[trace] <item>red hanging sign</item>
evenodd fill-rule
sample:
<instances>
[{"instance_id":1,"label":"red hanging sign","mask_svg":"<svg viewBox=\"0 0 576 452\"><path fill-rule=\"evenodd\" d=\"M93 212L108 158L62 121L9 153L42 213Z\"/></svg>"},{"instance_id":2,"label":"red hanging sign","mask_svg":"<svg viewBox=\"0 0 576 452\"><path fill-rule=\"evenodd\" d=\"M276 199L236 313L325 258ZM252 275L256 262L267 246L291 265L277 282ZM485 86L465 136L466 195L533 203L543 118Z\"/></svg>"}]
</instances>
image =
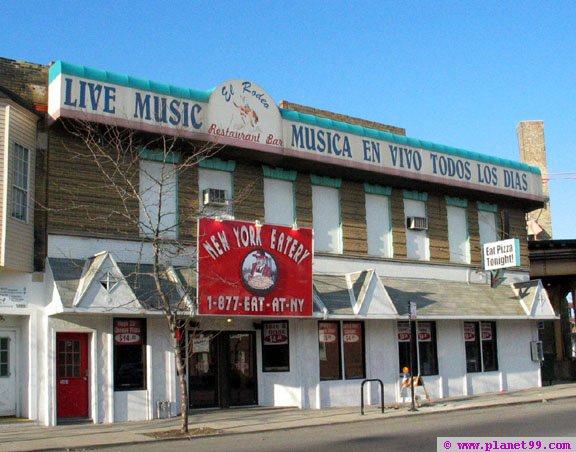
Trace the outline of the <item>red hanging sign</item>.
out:
<instances>
[{"instance_id":1,"label":"red hanging sign","mask_svg":"<svg viewBox=\"0 0 576 452\"><path fill-rule=\"evenodd\" d=\"M199 252L198 275L198 288L199 314L292 317L312 317L312 230L306 228L294 229L289 227L272 225L257 225L253 223L237 221L220 221L204 218L199 220L198 248Z\"/></svg>"}]
</instances>

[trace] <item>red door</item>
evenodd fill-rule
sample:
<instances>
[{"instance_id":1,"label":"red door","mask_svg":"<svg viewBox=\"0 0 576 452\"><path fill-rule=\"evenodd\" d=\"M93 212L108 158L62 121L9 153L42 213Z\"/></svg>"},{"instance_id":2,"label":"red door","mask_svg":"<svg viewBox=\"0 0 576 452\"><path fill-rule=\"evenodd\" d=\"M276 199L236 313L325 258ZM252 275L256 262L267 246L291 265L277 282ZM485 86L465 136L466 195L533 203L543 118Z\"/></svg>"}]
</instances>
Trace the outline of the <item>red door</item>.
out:
<instances>
[{"instance_id":1,"label":"red door","mask_svg":"<svg viewBox=\"0 0 576 452\"><path fill-rule=\"evenodd\" d=\"M57 417L59 420L69 418L88 418L88 334L80 333L57 333L57 356L56 360L57 384Z\"/></svg>"}]
</instances>

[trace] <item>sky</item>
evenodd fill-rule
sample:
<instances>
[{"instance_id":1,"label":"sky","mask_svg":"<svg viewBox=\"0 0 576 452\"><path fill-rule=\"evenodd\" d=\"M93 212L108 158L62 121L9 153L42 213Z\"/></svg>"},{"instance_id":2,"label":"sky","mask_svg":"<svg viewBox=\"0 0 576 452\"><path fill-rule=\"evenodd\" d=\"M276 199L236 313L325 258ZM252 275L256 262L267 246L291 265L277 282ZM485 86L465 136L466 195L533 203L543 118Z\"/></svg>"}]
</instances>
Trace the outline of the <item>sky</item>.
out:
<instances>
[{"instance_id":1,"label":"sky","mask_svg":"<svg viewBox=\"0 0 576 452\"><path fill-rule=\"evenodd\" d=\"M197 90L209 90L230 79L247 79L261 86L277 103L284 100L405 128L407 136L513 160L520 161L516 128L521 120L544 120L554 239L576 239L576 230L572 222L576 205L576 54L576 1L441 1L312 1L174 1L77 0L73 1L3 0L0 4L0 57L45 64L58 60Z\"/></svg>"}]
</instances>

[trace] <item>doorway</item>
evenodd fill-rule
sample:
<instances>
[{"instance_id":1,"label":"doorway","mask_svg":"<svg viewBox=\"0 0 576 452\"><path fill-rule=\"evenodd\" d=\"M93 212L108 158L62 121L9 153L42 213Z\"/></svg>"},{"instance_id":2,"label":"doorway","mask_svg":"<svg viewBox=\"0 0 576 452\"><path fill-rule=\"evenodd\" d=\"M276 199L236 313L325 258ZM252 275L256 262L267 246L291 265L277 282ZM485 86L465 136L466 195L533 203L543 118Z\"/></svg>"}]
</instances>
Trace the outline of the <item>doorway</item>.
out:
<instances>
[{"instance_id":1,"label":"doorway","mask_svg":"<svg viewBox=\"0 0 576 452\"><path fill-rule=\"evenodd\" d=\"M189 338L190 349L189 366L189 408L223 407L253 405L258 404L257 391L257 382L255 340L255 332L226 332L212 333L207 332L191 334Z\"/></svg>"},{"instance_id":2,"label":"doorway","mask_svg":"<svg viewBox=\"0 0 576 452\"><path fill-rule=\"evenodd\" d=\"M57 333L56 338L57 345L56 372L57 419L59 423L76 420L88 419L89 415L88 342L88 333Z\"/></svg>"},{"instance_id":3,"label":"doorway","mask_svg":"<svg viewBox=\"0 0 576 452\"><path fill-rule=\"evenodd\" d=\"M0 416L16 416L16 399L17 389L16 366L16 354L15 350L16 344L14 331L0 331Z\"/></svg>"}]
</instances>

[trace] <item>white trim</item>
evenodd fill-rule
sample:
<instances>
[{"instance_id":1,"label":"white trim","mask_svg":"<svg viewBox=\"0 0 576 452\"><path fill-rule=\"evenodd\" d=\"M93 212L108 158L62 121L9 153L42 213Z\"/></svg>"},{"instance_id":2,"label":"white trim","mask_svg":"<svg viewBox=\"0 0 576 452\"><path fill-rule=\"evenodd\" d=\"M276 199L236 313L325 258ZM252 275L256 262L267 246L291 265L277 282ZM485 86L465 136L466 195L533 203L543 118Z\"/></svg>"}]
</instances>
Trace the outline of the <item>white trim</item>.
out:
<instances>
[{"instance_id":1,"label":"white trim","mask_svg":"<svg viewBox=\"0 0 576 452\"><path fill-rule=\"evenodd\" d=\"M8 179L10 148L10 117L11 109L10 105L5 105L5 123L4 149L3 188L4 192L2 198L4 209L2 209L2 239L0 245L0 265L4 266L6 258L6 248L5 243L7 230L8 210Z\"/></svg>"}]
</instances>

